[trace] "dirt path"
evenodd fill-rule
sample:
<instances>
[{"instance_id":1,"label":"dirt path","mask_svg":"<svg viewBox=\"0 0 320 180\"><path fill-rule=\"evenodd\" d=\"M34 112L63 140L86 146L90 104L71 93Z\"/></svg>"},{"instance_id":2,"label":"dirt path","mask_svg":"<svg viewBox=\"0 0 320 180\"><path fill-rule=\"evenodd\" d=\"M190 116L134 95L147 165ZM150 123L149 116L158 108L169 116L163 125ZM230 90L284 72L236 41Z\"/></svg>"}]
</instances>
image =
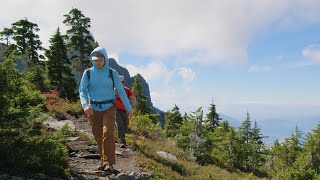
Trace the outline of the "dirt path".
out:
<instances>
[{"instance_id":1,"label":"dirt path","mask_svg":"<svg viewBox=\"0 0 320 180\"><path fill-rule=\"evenodd\" d=\"M98 154L97 147L96 145L89 145L94 142L90 127L87 122L86 117L81 117L77 119L72 117L67 117L74 122L77 131L80 131L87 135L87 137L75 137L69 138L68 144L69 150L69 161L72 177L71 179L138 179L141 175L141 169L137 165L133 152L130 146L124 148L120 148L118 144L116 144L116 160L115 169L119 170L121 173L113 174L107 174L106 172L97 170L97 169L100 164L100 158Z\"/></svg>"}]
</instances>

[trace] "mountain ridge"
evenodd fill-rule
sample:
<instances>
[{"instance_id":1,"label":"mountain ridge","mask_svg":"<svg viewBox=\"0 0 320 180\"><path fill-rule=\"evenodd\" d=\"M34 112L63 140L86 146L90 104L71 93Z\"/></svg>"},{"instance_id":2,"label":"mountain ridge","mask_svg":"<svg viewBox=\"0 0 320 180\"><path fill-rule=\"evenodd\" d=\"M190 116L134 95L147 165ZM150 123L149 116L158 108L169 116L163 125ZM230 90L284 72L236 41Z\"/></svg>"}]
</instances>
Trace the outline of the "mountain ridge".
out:
<instances>
[{"instance_id":1,"label":"mountain ridge","mask_svg":"<svg viewBox=\"0 0 320 180\"><path fill-rule=\"evenodd\" d=\"M159 121L162 127L164 127L165 119L165 115L164 111L163 111L158 108L154 107L151 98L149 86L147 82L142 75L138 74L137 75L140 81L140 83L142 87L142 94L147 97L147 106L153 109L153 113L161 115L159 117ZM109 58L109 67L116 70L119 74L120 75L124 76L126 82L126 86L132 89L132 84L133 86L135 76L131 76L128 70L124 67L120 66L114 58Z\"/></svg>"}]
</instances>

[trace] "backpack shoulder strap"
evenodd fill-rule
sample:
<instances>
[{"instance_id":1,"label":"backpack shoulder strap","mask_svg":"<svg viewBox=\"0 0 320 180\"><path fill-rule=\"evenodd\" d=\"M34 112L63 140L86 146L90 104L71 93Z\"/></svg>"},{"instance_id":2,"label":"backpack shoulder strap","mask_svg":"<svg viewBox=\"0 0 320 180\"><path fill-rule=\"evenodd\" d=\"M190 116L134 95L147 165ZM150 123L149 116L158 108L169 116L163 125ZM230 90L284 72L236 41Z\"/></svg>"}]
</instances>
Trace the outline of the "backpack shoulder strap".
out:
<instances>
[{"instance_id":1,"label":"backpack shoulder strap","mask_svg":"<svg viewBox=\"0 0 320 180\"><path fill-rule=\"evenodd\" d=\"M88 69L86 70L86 74L89 82L90 79L90 69Z\"/></svg>"},{"instance_id":2,"label":"backpack shoulder strap","mask_svg":"<svg viewBox=\"0 0 320 180\"><path fill-rule=\"evenodd\" d=\"M85 72L88 80L88 84L87 87L89 90L90 82L90 69L89 69L85 70Z\"/></svg>"},{"instance_id":3,"label":"backpack shoulder strap","mask_svg":"<svg viewBox=\"0 0 320 180\"><path fill-rule=\"evenodd\" d=\"M113 85L113 89L115 87L114 82L113 73L111 68L109 66L109 77L111 77Z\"/></svg>"}]
</instances>

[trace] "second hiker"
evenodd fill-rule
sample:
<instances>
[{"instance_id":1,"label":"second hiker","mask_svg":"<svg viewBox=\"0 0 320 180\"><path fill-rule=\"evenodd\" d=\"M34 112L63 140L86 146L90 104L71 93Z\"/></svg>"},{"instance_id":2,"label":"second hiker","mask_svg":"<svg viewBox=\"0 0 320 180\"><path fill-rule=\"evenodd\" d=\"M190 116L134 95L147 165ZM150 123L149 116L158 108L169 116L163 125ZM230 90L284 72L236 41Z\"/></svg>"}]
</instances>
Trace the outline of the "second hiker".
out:
<instances>
[{"instance_id":1,"label":"second hiker","mask_svg":"<svg viewBox=\"0 0 320 180\"><path fill-rule=\"evenodd\" d=\"M126 108L125 107L120 97L117 92L116 99L116 100L115 104L117 109L116 112L116 121L118 130L118 134L120 142L120 146L121 148L125 148L126 146L126 142L125 135L128 129L129 121L130 117L127 116ZM129 99L132 107L135 108L136 106L136 100L134 95L131 90L127 87L125 85L125 81L124 76L121 76L120 74L120 79L123 84L123 86L127 96Z\"/></svg>"}]
</instances>

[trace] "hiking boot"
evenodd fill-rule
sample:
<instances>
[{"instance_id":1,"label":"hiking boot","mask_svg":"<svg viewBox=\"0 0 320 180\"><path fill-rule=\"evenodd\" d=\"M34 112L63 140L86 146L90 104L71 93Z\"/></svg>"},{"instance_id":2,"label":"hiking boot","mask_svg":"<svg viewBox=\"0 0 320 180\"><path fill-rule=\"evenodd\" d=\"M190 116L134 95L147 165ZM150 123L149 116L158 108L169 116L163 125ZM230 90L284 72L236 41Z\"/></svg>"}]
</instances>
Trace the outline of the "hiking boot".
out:
<instances>
[{"instance_id":1,"label":"hiking boot","mask_svg":"<svg viewBox=\"0 0 320 180\"><path fill-rule=\"evenodd\" d=\"M109 164L105 166L104 171L111 173L115 172L114 171L114 168L112 164Z\"/></svg>"},{"instance_id":2,"label":"hiking boot","mask_svg":"<svg viewBox=\"0 0 320 180\"><path fill-rule=\"evenodd\" d=\"M105 169L107 165L102 165L98 167L98 170L103 171L105 170L103 169Z\"/></svg>"},{"instance_id":3,"label":"hiking boot","mask_svg":"<svg viewBox=\"0 0 320 180\"><path fill-rule=\"evenodd\" d=\"M117 175L121 172L119 170L115 169L113 165L107 165L104 170L104 172L106 175L110 175L113 174Z\"/></svg>"},{"instance_id":4,"label":"hiking boot","mask_svg":"<svg viewBox=\"0 0 320 180\"><path fill-rule=\"evenodd\" d=\"M124 144L120 144L120 148L125 148L127 146Z\"/></svg>"}]
</instances>

